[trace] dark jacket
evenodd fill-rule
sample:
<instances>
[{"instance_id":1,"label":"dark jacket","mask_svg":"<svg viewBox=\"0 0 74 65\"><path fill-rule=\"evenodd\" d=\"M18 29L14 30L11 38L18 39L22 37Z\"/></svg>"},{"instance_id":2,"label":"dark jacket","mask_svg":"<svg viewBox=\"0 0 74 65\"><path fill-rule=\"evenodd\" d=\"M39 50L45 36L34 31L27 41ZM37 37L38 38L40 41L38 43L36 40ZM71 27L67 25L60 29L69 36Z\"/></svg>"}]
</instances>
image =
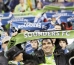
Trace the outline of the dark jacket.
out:
<instances>
[{"instance_id":1,"label":"dark jacket","mask_svg":"<svg viewBox=\"0 0 74 65\"><path fill-rule=\"evenodd\" d=\"M34 55L25 54L27 53L23 52L24 56L23 57L24 60L23 60L25 64L26 61L33 60L39 63L39 64L47 62L45 60L45 55L42 49L39 50L34 50L35 55L34 53ZM68 65L67 62L69 61L66 61L66 54L65 56L63 49L62 51L60 47L59 49L56 49L54 53L54 57L56 64L57 65ZM56 53L57 51L57 55Z\"/></svg>"},{"instance_id":2,"label":"dark jacket","mask_svg":"<svg viewBox=\"0 0 74 65\"><path fill-rule=\"evenodd\" d=\"M43 51L44 50L38 50L40 51L35 51L35 55L31 55L27 54L24 52L24 62L30 60L34 60L40 64L43 63L47 62L45 60L45 55ZM63 51L61 49L60 51L59 49L58 54L55 54L54 52L54 57L56 64L57 65L68 65L66 59L66 57Z\"/></svg>"},{"instance_id":3,"label":"dark jacket","mask_svg":"<svg viewBox=\"0 0 74 65\"><path fill-rule=\"evenodd\" d=\"M39 65L36 61L32 60L29 60L25 62L25 65Z\"/></svg>"},{"instance_id":4,"label":"dark jacket","mask_svg":"<svg viewBox=\"0 0 74 65\"><path fill-rule=\"evenodd\" d=\"M54 52L54 59L56 63L56 65L68 65L66 59L64 52L61 50L59 50L59 54L55 54ZM37 56L40 63L46 63L45 58L45 56L43 50L40 50L40 52L41 52L39 56L40 56L40 58ZM42 56L41 57L41 55L42 55Z\"/></svg>"},{"instance_id":5,"label":"dark jacket","mask_svg":"<svg viewBox=\"0 0 74 65\"><path fill-rule=\"evenodd\" d=\"M70 65L69 62L69 60L72 56L73 58L74 56L74 49L72 50L68 53L66 54L66 58L68 65ZM74 65L74 57L73 59L71 62L70 60L71 65L73 65Z\"/></svg>"},{"instance_id":6,"label":"dark jacket","mask_svg":"<svg viewBox=\"0 0 74 65\"><path fill-rule=\"evenodd\" d=\"M22 53L24 54L23 57L24 60L23 60L25 64L25 61L32 60L36 61L38 64L43 63L45 62L44 58L44 54L42 50L38 50L40 51L35 51L35 55L31 55L27 54L24 52Z\"/></svg>"},{"instance_id":7,"label":"dark jacket","mask_svg":"<svg viewBox=\"0 0 74 65\"><path fill-rule=\"evenodd\" d=\"M66 55L65 55L63 50L60 49L58 52L54 52L54 56L56 64L57 65L68 65L66 58Z\"/></svg>"},{"instance_id":8,"label":"dark jacket","mask_svg":"<svg viewBox=\"0 0 74 65\"><path fill-rule=\"evenodd\" d=\"M0 2L0 13L2 13L4 5L3 2Z\"/></svg>"},{"instance_id":9,"label":"dark jacket","mask_svg":"<svg viewBox=\"0 0 74 65\"><path fill-rule=\"evenodd\" d=\"M9 0L5 3L4 2L0 2L0 13L2 13L2 11L7 12L11 11L10 10L9 5L8 7L9 1Z\"/></svg>"},{"instance_id":10,"label":"dark jacket","mask_svg":"<svg viewBox=\"0 0 74 65\"><path fill-rule=\"evenodd\" d=\"M44 53L42 49L38 50L38 49L34 51L34 52L38 59L38 63L45 63L44 57L45 59L44 54Z\"/></svg>"},{"instance_id":11,"label":"dark jacket","mask_svg":"<svg viewBox=\"0 0 74 65\"><path fill-rule=\"evenodd\" d=\"M4 56L4 52L0 52L0 65L8 65L8 61Z\"/></svg>"}]
</instances>

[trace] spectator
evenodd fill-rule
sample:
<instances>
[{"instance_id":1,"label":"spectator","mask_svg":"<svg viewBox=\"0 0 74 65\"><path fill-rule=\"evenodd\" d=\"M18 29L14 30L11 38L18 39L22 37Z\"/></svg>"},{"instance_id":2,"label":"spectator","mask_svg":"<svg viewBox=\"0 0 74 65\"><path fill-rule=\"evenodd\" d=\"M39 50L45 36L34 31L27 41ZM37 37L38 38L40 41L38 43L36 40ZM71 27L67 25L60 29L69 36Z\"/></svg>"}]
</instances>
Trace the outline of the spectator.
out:
<instances>
[{"instance_id":1,"label":"spectator","mask_svg":"<svg viewBox=\"0 0 74 65\"><path fill-rule=\"evenodd\" d=\"M56 30L62 30L62 26L60 24L56 24L54 28Z\"/></svg>"},{"instance_id":2,"label":"spectator","mask_svg":"<svg viewBox=\"0 0 74 65\"><path fill-rule=\"evenodd\" d=\"M31 40L30 42L33 49L37 49L38 47L38 43L39 45L38 40Z\"/></svg>"},{"instance_id":3,"label":"spectator","mask_svg":"<svg viewBox=\"0 0 74 65\"><path fill-rule=\"evenodd\" d=\"M5 50L6 47L10 39L10 38L11 37L7 36L3 38L2 41L2 48Z\"/></svg>"},{"instance_id":4,"label":"spectator","mask_svg":"<svg viewBox=\"0 0 74 65\"><path fill-rule=\"evenodd\" d=\"M68 44L68 43L66 39L59 39L59 44L61 47L63 51L64 49L64 53L66 54L70 51L66 48Z\"/></svg>"},{"instance_id":5,"label":"spectator","mask_svg":"<svg viewBox=\"0 0 74 65\"><path fill-rule=\"evenodd\" d=\"M25 47L25 49L26 53L34 55L33 54L35 55L38 51L38 49L39 45L38 40L30 40L32 41L28 41Z\"/></svg>"},{"instance_id":6,"label":"spectator","mask_svg":"<svg viewBox=\"0 0 74 65\"><path fill-rule=\"evenodd\" d=\"M32 47L31 43L29 42L31 41L27 41L24 49L27 54L33 54L34 50Z\"/></svg>"},{"instance_id":7,"label":"spectator","mask_svg":"<svg viewBox=\"0 0 74 65\"><path fill-rule=\"evenodd\" d=\"M19 0L19 4L17 5L16 6L14 12L23 12L30 11L30 9L27 4L24 3L24 0Z\"/></svg>"},{"instance_id":8,"label":"spectator","mask_svg":"<svg viewBox=\"0 0 74 65\"><path fill-rule=\"evenodd\" d=\"M57 24L61 24L61 22L59 18L60 18L60 16L56 17L53 16L52 18L48 18L44 17L49 21L47 22L50 22L48 30L54 30L55 25Z\"/></svg>"},{"instance_id":9,"label":"spectator","mask_svg":"<svg viewBox=\"0 0 74 65\"><path fill-rule=\"evenodd\" d=\"M3 65L8 65L8 62L6 54L8 41L10 40L10 37L6 36L8 37L4 37L2 41L2 51L0 51L0 64Z\"/></svg>"},{"instance_id":10,"label":"spectator","mask_svg":"<svg viewBox=\"0 0 74 65\"><path fill-rule=\"evenodd\" d=\"M61 24L61 22L59 18L62 16L54 17L54 15L51 19L51 24L54 25L58 23L59 24Z\"/></svg>"},{"instance_id":11,"label":"spectator","mask_svg":"<svg viewBox=\"0 0 74 65\"><path fill-rule=\"evenodd\" d=\"M37 9L42 9L43 7L42 3L39 1L37 3Z\"/></svg>"},{"instance_id":12,"label":"spectator","mask_svg":"<svg viewBox=\"0 0 74 65\"><path fill-rule=\"evenodd\" d=\"M11 47L7 52L7 56L9 61L8 64L11 65L24 65L24 63L20 61L24 60L23 59L23 52L15 46L13 47Z\"/></svg>"},{"instance_id":13,"label":"spectator","mask_svg":"<svg viewBox=\"0 0 74 65\"><path fill-rule=\"evenodd\" d=\"M8 49L7 47L9 40L10 42L10 38L11 37L7 36L3 38L2 41L2 48L4 52L4 56L6 57L6 53Z\"/></svg>"},{"instance_id":14,"label":"spectator","mask_svg":"<svg viewBox=\"0 0 74 65\"><path fill-rule=\"evenodd\" d=\"M54 46L52 40L50 39L43 39L42 44L42 49L45 55L45 59L44 57L45 61L45 62L39 65L47 64L54 65L66 65L66 63L67 65L65 56L62 52L60 55L60 56L53 54L54 50Z\"/></svg>"},{"instance_id":15,"label":"spectator","mask_svg":"<svg viewBox=\"0 0 74 65\"><path fill-rule=\"evenodd\" d=\"M43 39L42 42L42 49L45 55L45 60L46 64L56 65L56 63L55 62L51 62L54 61L54 58L53 51L54 53L53 49L54 51L54 46L52 41L50 40L52 39ZM50 60L47 59L50 58ZM49 61L49 62L48 63L48 61Z\"/></svg>"},{"instance_id":16,"label":"spectator","mask_svg":"<svg viewBox=\"0 0 74 65\"><path fill-rule=\"evenodd\" d=\"M0 0L0 13L7 12L11 11L10 10L8 6L9 2L9 0L5 3L4 4L3 0Z\"/></svg>"},{"instance_id":17,"label":"spectator","mask_svg":"<svg viewBox=\"0 0 74 65\"><path fill-rule=\"evenodd\" d=\"M43 11L42 12L43 4L39 1L37 1L37 4L36 9L35 9L32 11L34 14L35 15L38 17L39 13L41 15ZM39 18L34 18L37 19Z\"/></svg>"}]
</instances>

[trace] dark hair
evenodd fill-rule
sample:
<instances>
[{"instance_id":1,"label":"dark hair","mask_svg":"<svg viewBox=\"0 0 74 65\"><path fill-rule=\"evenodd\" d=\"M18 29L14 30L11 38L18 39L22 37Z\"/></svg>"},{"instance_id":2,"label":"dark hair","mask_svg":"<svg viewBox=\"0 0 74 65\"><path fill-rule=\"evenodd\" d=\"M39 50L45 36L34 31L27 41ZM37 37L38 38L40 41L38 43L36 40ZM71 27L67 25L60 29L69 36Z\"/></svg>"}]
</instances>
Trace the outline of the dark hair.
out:
<instances>
[{"instance_id":1,"label":"dark hair","mask_svg":"<svg viewBox=\"0 0 74 65\"><path fill-rule=\"evenodd\" d=\"M35 40L30 40L30 42L35 41L37 41L38 44L38 42L37 39L33 39Z\"/></svg>"},{"instance_id":2,"label":"dark hair","mask_svg":"<svg viewBox=\"0 0 74 65\"><path fill-rule=\"evenodd\" d=\"M42 43L44 39L45 40L50 39L52 44L53 44L53 42L51 38L44 38L43 40L42 38Z\"/></svg>"},{"instance_id":3,"label":"dark hair","mask_svg":"<svg viewBox=\"0 0 74 65\"><path fill-rule=\"evenodd\" d=\"M21 29L18 29L18 33L21 33Z\"/></svg>"},{"instance_id":4,"label":"dark hair","mask_svg":"<svg viewBox=\"0 0 74 65\"><path fill-rule=\"evenodd\" d=\"M66 43L67 44L68 44L67 39L63 38L61 38L60 37L59 42L61 41L65 41Z\"/></svg>"},{"instance_id":5,"label":"dark hair","mask_svg":"<svg viewBox=\"0 0 74 65\"><path fill-rule=\"evenodd\" d=\"M60 26L61 27L61 31L63 29L61 24L57 24L54 26Z\"/></svg>"}]
</instances>

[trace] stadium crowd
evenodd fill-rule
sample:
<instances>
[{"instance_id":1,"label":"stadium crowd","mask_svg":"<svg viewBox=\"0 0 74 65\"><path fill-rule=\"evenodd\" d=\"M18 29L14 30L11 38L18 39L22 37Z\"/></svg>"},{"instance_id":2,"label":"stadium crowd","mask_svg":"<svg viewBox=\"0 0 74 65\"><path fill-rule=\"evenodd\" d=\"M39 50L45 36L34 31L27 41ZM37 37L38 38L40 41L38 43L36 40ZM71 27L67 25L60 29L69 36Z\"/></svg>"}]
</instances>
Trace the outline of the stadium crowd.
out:
<instances>
[{"instance_id":1,"label":"stadium crowd","mask_svg":"<svg viewBox=\"0 0 74 65\"><path fill-rule=\"evenodd\" d=\"M12 32L10 37L9 29L7 29L5 25L1 25L3 26L0 26L0 45L1 43L0 48L0 65L74 65L74 48L72 49L71 49L67 46L70 46L67 44L69 44L67 39L65 38L48 38L38 39L30 40L25 42L21 42L22 38L19 41L17 45L15 45L17 35L21 33L29 32L29 30L16 29L15 27L12 28ZM29 0L0 0L0 13L6 13L10 12L15 13L27 12L27 11L31 12L35 12L36 10L36 13L40 11L41 11L41 10L45 5L49 3L50 4L51 2L55 4L56 3L69 3L69 1L72 6L74 2L74 0L31 0L33 1ZM47 30L41 30L41 32L53 30L72 30L72 23L70 22L66 22L68 23L63 22L61 23L57 21L56 23L56 21L57 19L53 17L51 18L51 23L50 21L51 25L50 28ZM45 16L43 19L43 22L48 22L50 19L47 19ZM39 21L35 21L38 19L36 17L36 20L33 22L37 22ZM10 44L10 48L9 46Z\"/></svg>"}]
</instances>

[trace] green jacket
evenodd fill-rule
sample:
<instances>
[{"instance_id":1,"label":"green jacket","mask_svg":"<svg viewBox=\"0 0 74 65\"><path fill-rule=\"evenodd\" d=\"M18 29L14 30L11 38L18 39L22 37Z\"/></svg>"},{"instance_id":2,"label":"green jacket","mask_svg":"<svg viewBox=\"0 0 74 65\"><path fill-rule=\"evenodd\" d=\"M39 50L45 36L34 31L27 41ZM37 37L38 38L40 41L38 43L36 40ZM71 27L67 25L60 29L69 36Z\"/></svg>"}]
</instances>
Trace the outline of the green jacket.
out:
<instances>
[{"instance_id":1,"label":"green jacket","mask_svg":"<svg viewBox=\"0 0 74 65\"><path fill-rule=\"evenodd\" d=\"M22 8L21 4L18 4L15 8L14 13L17 13L23 11L21 10L26 10L23 12L30 11L29 5L28 7L27 4L24 4Z\"/></svg>"},{"instance_id":2,"label":"green jacket","mask_svg":"<svg viewBox=\"0 0 74 65\"><path fill-rule=\"evenodd\" d=\"M9 61L8 64L11 65L18 65L18 62L14 61ZM24 63L22 62L20 62L20 65L24 65Z\"/></svg>"},{"instance_id":3,"label":"green jacket","mask_svg":"<svg viewBox=\"0 0 74 65\"><path fill-rule=\"evenodd\" d=\"M41 65L56 65L54 58L54 55L50 56L52 57L45 57L45 59L46 63L38 64Z\"/></svg>"}]
</instances>

